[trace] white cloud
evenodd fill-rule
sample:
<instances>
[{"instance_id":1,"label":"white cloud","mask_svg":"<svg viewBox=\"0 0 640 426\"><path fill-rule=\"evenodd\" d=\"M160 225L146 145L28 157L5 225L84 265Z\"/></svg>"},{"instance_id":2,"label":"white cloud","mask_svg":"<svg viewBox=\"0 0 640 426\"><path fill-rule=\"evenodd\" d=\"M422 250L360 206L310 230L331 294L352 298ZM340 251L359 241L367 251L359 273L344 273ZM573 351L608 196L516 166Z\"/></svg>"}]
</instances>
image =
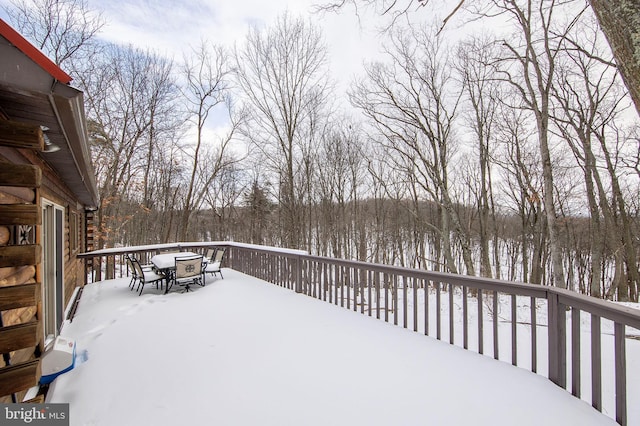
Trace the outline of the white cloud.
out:
<instances>
[{"instance_id":1,"label":"white cloud","mask_svg":"<svg viewBox=\"0 0 640 426\"><path fill-rule=\"evenodd\" d=\"M251 0L201 0L192 2L163 0L146 0L133 2L115 1L106 3L94 0L96 7L102 10L108 23L101 35L105 39L112 42L128 44L143 48L148 48L180 60L183 52L187 51L190 45L197 45L202 38L229 47L243 40L250 25L267 26L274 22L277 16L287 11L293 14L307 17L322 27L329 50L332 74L336 80L350 79L361 68L362 60L376 55L380 44L373 20L378 17L370 15L360 19L349 9L340 14L329 13L313 15L312 10L318 0L273 0L268 2Z\"/></svg>"}]
</instances>

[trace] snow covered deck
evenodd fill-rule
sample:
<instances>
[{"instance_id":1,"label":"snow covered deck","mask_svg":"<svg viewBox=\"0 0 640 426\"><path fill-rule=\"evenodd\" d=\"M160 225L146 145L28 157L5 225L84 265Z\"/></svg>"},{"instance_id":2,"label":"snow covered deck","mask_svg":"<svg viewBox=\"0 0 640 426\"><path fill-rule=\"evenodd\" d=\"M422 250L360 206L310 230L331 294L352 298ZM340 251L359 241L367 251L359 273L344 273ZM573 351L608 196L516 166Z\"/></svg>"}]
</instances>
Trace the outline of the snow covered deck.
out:
<instances>
[{"instance_id":1,"label":"snow covered deck","mask_svg":"<svg viewBox=\"0 0 640 426\"><path fill-rule=\"evenodd\" d=\"M70 402L71 425L322 425L473 425L593 425L616 424L610 419L541 376L422 335L261 281L232 270L224 270L224 279L207 278L207 287L196 287L193 293L164 295L150 290L139 297L128 289L128 277L86 285L74 321L65 325L61 335L76 339L78 353L86 352L87 360L57 379L50 388L48 402Z\"/></svg>"}]
</instances>

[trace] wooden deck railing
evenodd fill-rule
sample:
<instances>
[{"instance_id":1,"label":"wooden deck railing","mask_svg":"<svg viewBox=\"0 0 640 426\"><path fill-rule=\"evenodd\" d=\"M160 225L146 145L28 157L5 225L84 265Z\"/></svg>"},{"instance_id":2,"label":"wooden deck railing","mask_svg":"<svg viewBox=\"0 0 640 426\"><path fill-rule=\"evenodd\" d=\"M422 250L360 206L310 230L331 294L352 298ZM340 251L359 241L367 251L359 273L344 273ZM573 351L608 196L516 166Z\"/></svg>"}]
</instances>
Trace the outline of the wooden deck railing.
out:
<instances>
[{"instance_id":1,"label":"wooden deck railing","mask_svg":"<svg viewBox=\"0 0 640 426\"><path fill-rule=\"evenodd\" d=\"M102 268L108 278L125 275L122 254L134 251L144 259L162 250L195 250L213 245L227 247L224 266L312 297L419 332L543 375L575 396L590 401L593 407L611 416L620 424L640 424L640 418L628 419L629 398L627 392L627 377L640 377L637 371L627 371L627 343L640 344L636 339L640 336L640 311L558 288L427 271L308 255L304 252L226 242L222 243L190 243L137 247L81 254L86 260L88 277L98 282L101 278L97 268ZM511 341L507 348L500 347L504 341Z\"/></svg>"}]
</instances>

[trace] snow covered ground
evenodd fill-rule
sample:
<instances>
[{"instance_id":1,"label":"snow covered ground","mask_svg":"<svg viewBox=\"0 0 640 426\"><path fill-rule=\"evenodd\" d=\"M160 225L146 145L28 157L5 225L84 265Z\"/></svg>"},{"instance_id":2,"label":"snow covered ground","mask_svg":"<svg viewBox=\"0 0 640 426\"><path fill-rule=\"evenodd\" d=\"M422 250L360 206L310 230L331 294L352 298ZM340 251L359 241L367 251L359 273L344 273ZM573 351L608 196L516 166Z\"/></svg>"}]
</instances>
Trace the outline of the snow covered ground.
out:
<instances>
[{"instance_id":1,"label":"snow covered ground","mask_svg":"<svg viewBox=\"0 0 640 426\"><path fill-rule=\"evenodd\" d=\"M88 359L54 381L49 391L48 402L70 402L72 425L363 425L470 425L602 425L615 423L539 375L333 305L307 297L228 269L224 279L209 279L206 287L196 287L193 293L163 295L151 288L139 297L128 289L128 278L101 282L85 287L75 319L63 328L62 335L76 339L78 354L86 354Z\"/></svg>"}]
</instances>

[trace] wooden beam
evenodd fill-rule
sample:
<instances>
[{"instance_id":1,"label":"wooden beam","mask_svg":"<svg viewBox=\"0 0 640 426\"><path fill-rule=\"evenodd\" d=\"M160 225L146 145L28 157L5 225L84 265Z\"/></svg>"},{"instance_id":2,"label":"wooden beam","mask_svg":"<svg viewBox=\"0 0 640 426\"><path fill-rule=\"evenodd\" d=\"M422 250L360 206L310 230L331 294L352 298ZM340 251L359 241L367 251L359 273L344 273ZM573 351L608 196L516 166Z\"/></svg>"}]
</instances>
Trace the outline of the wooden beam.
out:
<instances>
[{"instance_id":1,"label":"wooden beam","mask_svg":"<svg viewBox=\"0 0 640 426\"><path fill-rule=\"evenodd\" d=\"M0 311L32 306L36 306L37 305L39 286L36 282L31 284L27 284L5 287L0 287Z\"/></svg>"},{"instance_id":2,"label":"wooden beam","mask_svg":"<svg viewBox=\"0 0 640 426\"><path fill-rule=\"evenodd\" d=\"M0 206L0 225L41 225L41 216L39 206L35 204L5 204Z\"/></svg>"},{"instance_id":3,"label":"wooden beam","mask_svg":"<svg viewBox=\"0 0 640 426\"><path fill-rule=\"evenodd\" d=\"M40 168L34 165L22 164L2 163L0 166L0 186L27 187L40 187L42 180L42 173Z\"/></svg>"},{"instance_id":4,"label":"wooden beam","mask_svg":"<svg viewBox=\"0 0 640 426\"><path fill-rule=\"evenodd\" d=\"M33 188L20 187L0 186L0 203L5 204L10 204L22 202L29 203L36 203L36 192Z\"/></svg>"},{"instance_id":5,"label":"wooden beam","mask_svg":"<svg viewBox=\"0 0 640 426\"><path fill-rule=\"evenodd\" d=\"M40 126L36 125L6 120L0 120L0 145L17 148L24 148L43 151L45 145L43 132Z\"/></svg>"},{"instance_id":6,"label":"wooden beam","mask_svg":"<svg viewBox=\"0 0 640 426\"><path fill-rule=\"evenodd\" d=\"M39 245L20 245L18 246L8 246L0 247L0 267L34 265L40 263L40 258L41 250Z\"/></svg>"},{"instance_id":7,"label":"wooden beam","mask_svg":"<svg viewBox=\"0 0 640 426\"><path fill-rule=\"evenodd\" d=\"M0 368L0 395L8 395L37 385L41 375L40 364L39 358L31 361Z\"/></svg>"},{"instance_id":8,"label":"wooden beam","mask_svg":"<svg viewBox=\"0 0 640 426\"><path fill-rule=\"evenodd\" d=\"M7 353L21 349L32 347L35 347L38 343L38 338L37 334L38 328L38 321L32 321L28 323L14 325L0 328L0 353Z\"/></svg>"},{"instance_id":9,"label":"wooden beam","mask_svg":"<svg viewBox=\"0 0 640 426\"><path fill-rule=\"evenodd\" d=\"M36 276L36 269L35 265L28 265L24 266L5 268L0 268L0 286L12 286L35 282L31 280Z\"/></svg>"},{"instance_id":10,"label":"wooden beam","mask_svg":"<svg viewBox=\"0 0 640 426\"><path fill-rule=\"evenodd\" d=\"M11 237L11 232L8 227L4 226L0 226L0 246L2 246L7 245Z\"/></svg>"}]
</instances>

